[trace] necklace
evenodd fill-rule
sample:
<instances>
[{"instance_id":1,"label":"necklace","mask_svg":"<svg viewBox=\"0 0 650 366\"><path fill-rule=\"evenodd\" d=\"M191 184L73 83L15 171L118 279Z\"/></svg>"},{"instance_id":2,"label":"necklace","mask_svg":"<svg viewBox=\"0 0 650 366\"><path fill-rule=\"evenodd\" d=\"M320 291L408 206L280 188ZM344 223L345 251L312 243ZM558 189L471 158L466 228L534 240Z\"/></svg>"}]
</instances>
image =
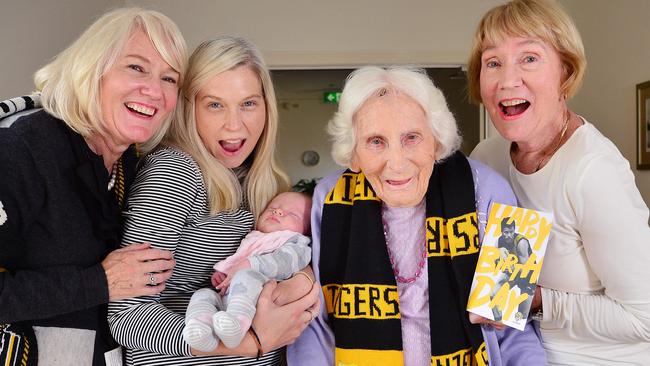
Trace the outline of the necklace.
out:
<instances>
[{"instance_id":1,"label":"necklace","mask_svg":"<svg viewBox=\"0 0 650 366\"><path fill-rule=\"evenodd\" d=\"M420 260L418 264L418 267L415 273L412 277L402 277L399 272L396 265L393 254L390 248L389 237L386 223L382 216L382 221L384 234L386 242L386 247L388 252L390 263L394 273L396 280L401 283L405 283L409 284L414 282L421 276L423 267L424 267L427 256L426 246L424 246L422 251Z\"/></svg>"},{"instance_id":2,"label":"necklace","mask_svg":"<svg viewBox=\"0 0 650 366\"><path fill-rule=\"evenodd\" d=\"M110 181L109 179L107 191L108 189L109 191L115 186L117 171L117 160L113 165L112 167Z\"/></svg>"},{"instance_id":3,"label":"necklace","mask_svg":"<svg viewBox=\"0 0 650 366\"><path fill-rule=\"evenodd\" d=\"M567 131L570 119L570 113L567 109L567 116L564 123L560 133L559 138L553 149L549 153L545 153L540 159L534 171L535 172L540 170L544 161L548 158L552 157L553 154L558 150ZM512 160L513 164L516 170L517 168L517 164L513 158Z\"/></svg>"}]
</instances>

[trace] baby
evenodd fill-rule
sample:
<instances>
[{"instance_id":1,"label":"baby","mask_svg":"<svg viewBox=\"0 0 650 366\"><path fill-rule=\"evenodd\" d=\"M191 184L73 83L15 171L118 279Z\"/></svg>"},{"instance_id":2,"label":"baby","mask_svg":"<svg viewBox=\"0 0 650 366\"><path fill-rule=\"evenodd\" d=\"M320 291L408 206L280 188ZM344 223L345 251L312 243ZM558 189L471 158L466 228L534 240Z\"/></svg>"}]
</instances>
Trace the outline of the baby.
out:
<instances>
[{"instance_id":1,"label":"baby","mask_svg":"<svg viewBox=\"0 0 650 366\"><path fill-rule=\"evenodd\" d=\"M231 348L238 346L248 330L254 317L258 298L264 284L271 279L284 280L306 266L311 260L310 240L307 236L310 230L311 198L305 194L293 192L285 192L274 197L259 217L256 228L243 239L236 253L213 266L216 271L212 277L212 283L223 296L209 288L201 289L194 293L187 308L183 333L184 340L192 347L198 350L208 352L214 350L220 339L226 347Z\"/></svg>"}]
</instances>

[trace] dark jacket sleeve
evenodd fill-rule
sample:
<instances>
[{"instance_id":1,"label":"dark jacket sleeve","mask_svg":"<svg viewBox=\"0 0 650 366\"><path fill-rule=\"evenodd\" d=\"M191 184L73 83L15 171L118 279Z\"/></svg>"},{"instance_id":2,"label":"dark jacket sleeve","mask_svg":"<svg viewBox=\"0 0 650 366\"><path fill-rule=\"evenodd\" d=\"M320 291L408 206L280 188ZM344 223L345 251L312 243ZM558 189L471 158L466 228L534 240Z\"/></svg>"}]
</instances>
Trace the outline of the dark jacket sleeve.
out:
<instances>
[{"instance_id":1,"label":"dark jacket sleeve","mask_svg":"<svg viewBox=\"0 0 650 366\"><path fill-rule=\"evenodd\" d=\"M43 319L92 307L109 301L105 273L99 263L88 267L59 264L51 258L61 258L61 253L52 253L48 251L48 243L38 243L37 248L26 245L26 235L33 226L38 224L37 219L45 204L47 178L38 169L28 145L11 128L2 128L0 134L0 193L0 266L3 270L0 274L0 322L12 322L24 320Z\"/></svg>"}]
</instances>

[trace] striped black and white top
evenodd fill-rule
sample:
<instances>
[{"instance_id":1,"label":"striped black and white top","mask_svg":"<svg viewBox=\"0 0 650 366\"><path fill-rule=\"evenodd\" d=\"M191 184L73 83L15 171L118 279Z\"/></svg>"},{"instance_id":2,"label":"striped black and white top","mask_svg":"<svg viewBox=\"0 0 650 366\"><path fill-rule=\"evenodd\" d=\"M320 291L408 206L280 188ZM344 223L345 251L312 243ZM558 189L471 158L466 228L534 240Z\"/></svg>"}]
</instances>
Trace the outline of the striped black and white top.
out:
<instances>
[{"instance_id":1,"label":"striped black and white top","mask_svg":"<svg viewBox=\"0 0 650 366\"><path fill-rule=\"evenodd\" d=\"M185 152L172 148L165 148L146 156L131 190L125 214L125 229L123 245L142 242L151 242L155 247L172 251L176 262L172 277L168 280L164 291L158 295L127 299L109 304L109 325L116 340L125 347L127 365L284 365L284 349L269 352L259 359L244 357L191 357L190 348L182 339L185 311L191 296L196 290L209 286L214 264L234 254L244 236L253 228L254 218L250 211L223 212L211 217L209 213L207 194L201 172L193 159Z\"/></svg>"}]
</instances>

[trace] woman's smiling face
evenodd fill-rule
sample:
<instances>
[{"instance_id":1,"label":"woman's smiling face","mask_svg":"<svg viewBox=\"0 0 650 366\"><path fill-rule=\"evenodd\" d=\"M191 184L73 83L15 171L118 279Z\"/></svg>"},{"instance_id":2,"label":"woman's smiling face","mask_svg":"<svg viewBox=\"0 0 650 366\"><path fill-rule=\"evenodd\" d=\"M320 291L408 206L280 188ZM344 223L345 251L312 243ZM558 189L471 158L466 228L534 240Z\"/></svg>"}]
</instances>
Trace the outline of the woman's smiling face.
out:
<instances>
[{"instance_id":1,"label":"woman's smiling face","mask_svg":"<svg viewBox=\"0 0 650 366\"><path fill-rule=\"evenodd\" d=\"M521 142L534 141L542 131L555 121L566 106L561 90L561 85L564 75L563 66L558 52L551 45L536 38L508 37L495 44L488 43L484 46L481 59L480 88L482 100L496 128L503 137L510 141Z\"/></svg>"},{"instance_id":2,"label":"woman's smiling face","mask_svg":"<svg viewBox=\"0 0 650 366\"><path fill-rule=\"evenodd\" d=\"M225 166L229 168L239 167L253 151L262 133L266 123L266 106L260 78L255 71L248 66L243 65L216 75L196 94L196 120L198 133L208 151Z\"/></svg>"},{"instance_id":3,"label":"woman's smiling face","mask_svg":"<svg viewBox=\"0 0 650 366\"><path fill-rule=\"evenodd\" d=\"M426 193L435 161L435 152L436 142L424 111L416 101L408 96L390 89L385 95L370 97L355 114L354 122L356 142L352 158L351 169L358 171L362 171L372 186L378 197L390 207L412 207L421 202Z\"/></svg>"},{"instance_id":4,"label":"woman's smiling face","mask_svg":"<svg viewBox=\"0 0 650 366\"><path fill-rule=\"evenodd\" d=\"M143 30L136 28L116 60L115 64L102 76L100 96L102 119L107 132L115 144L122 145L145 142L159 129L163 122L175 108L177 102L179 73L164 61L152 43L148 36Z\"/></svg>"}]
</instances>

